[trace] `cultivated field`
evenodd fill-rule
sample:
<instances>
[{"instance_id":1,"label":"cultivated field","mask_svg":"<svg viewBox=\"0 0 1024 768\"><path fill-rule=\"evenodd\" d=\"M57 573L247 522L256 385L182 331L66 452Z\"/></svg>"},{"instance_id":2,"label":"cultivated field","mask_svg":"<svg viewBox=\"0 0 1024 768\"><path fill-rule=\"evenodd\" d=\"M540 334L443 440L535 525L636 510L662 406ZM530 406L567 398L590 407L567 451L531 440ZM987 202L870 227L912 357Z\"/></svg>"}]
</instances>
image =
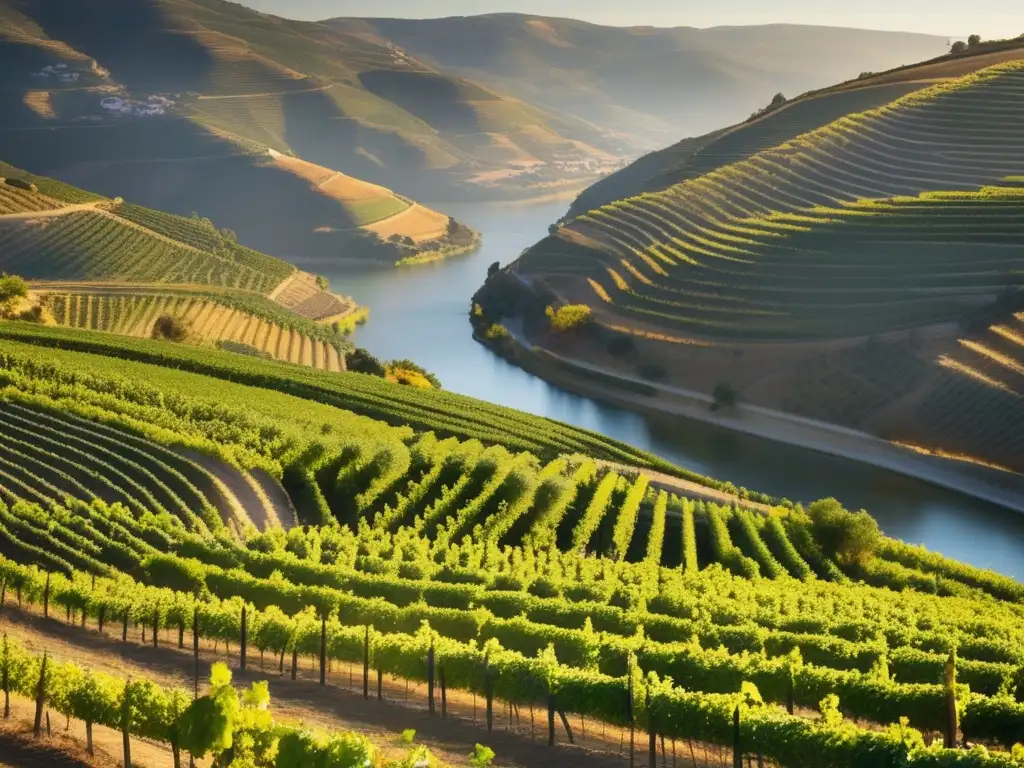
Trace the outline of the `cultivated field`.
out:
<instances>
[{"instance_id":1,"label":"cultivated field","mask_svg":"<svg viewBox=\"0 0 1024 768\"><path fill-rule=\"evenodd\" d=\"M680 499L652 487L642 470L618 471L568 446L586 446L626 467L653 461L582 431L444 393L414 391L355 374L331 376L152 342L0 324L0 422L15 439L0 446L0 579L7 599L69 620L60 642L78 642L80 622L112 632L144 631L156 646L205 642L231 644L231 664L250 668L267 653L282 673L310 659L324 682L331 662L359 676L369 697L382 677L428 684L430 711L477 696L481 742L492 713L536 708L549 713L549 739L580 723L581 732L636 727L638 751L656 753L658 736L698 749L718 745L783 768L804 768L806 753L825 765L876 766L879 755L898 755L898 765L1012 768L1009 748L1024 737L1024 707L1011 695L1024 654L1024 622L1017 609L1024 586L884 537L851 549L835 546L803 512L782 508L768 514ZM283 532L264 501L241 505L254 527L218 493L217 479L229 466L255 480L272 499L286 493L305 527ZM988 751L927 747L916 730L988 747ZM40 620L26 633L36 649L58 625ZM169 731L129 725L126 732L167 743ZM35 673L13 677L13 692L30 695L39 670ZM53 688L50 707L80 719L78 710ZM26 659L19 643L2 658ZM960 720L948 716L954 697Z\"/></svg>"}]
</instances>

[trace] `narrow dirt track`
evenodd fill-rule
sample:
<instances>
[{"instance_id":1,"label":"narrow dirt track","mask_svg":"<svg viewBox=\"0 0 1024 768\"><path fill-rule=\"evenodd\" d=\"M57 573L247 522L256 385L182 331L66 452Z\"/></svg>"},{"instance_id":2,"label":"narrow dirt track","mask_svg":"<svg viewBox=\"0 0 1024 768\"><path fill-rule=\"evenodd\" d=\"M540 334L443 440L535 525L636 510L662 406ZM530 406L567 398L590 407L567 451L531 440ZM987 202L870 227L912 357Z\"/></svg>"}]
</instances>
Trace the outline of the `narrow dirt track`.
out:
<instances>
[{"instance_id":1,"label":"narrow dirt track","mask_svg":"<svg viewBox=\"0 0 1024 768\"><path fill-rule=\"evenodd\" d=\"M32 220L44 218L51 218L60 217L80 212L99 211L99 207L108 201L95 201L95 202L71 205L51 210L20 212L0 215L0 222L23 220Z\"/></svg>"}]
</instances>

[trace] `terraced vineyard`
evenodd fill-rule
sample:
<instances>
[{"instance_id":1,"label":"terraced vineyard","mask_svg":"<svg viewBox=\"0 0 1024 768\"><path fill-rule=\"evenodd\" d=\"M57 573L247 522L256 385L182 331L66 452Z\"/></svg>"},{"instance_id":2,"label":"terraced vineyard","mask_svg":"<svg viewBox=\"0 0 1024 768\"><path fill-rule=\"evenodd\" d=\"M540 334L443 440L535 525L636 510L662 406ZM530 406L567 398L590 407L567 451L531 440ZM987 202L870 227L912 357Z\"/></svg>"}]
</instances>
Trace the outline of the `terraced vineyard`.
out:
<instances>
[{"instance_id":1,"label":"terraced vineyard","mask_svg":"<svg viewBox=\"0 0 1024 768\"><path fill-rule=\"evenodd\" d=\"M340 340L330 328L287 311L273 302L236 294L206 294L193 291L177 291L151 286L93 289L86 288L64 293L48 286L37 294L59 325L114 333L142 338L150 337L155 321L163 315L182 319L190 327L190 341L211 344L227 341L242 344L275 360L311 366L321 370L338 372L344 370L343 350Z\"/></svg>"},{"instance_id":2,"label":"terraced vineyard","mask_svg":"<svg viewBox=\"0 0 1024 768\"><path fill-rule=\"evenodd\" d=\"M564 426L446 394L405 391L356 374L325 375L150 342L4 323L0 328L0 426L15 439L0 446L0 584L24 602L59 606L85 621L177 630L280 658L320 654L322 675L333 660L415 681L442 679L448 690L477 693L490 718L492 698L562 712L671 738L733 746L738 711L739 752L782 766L960 766L1004 768L1021 764L1008 750L1024 738L1024 706L1014 698L1024 655L1023 585L892 540L874 537L853 549L822 536L821 520L852 520L830 503L766 514L677 498L651 487L645 473L602 470L595 459L630 450ZM230 469L261 482L255 499L289 497L305 527L282 531L283 518L258 512L281 505L242 500L243 516L215 481ZM987 746L989 751L928 747L915 729ZM950 726L949 696L956 696L960 721ZM946 680L949 657L955 657L956 684ZM630 464L655 464L634 450Z\"/></svg>"},{"instance_id":3,"label":"terraced vineyard","mask_svg":"<svg viewBox=\"0 0 1024 768\"><path fill-rule=\"evenodd\" d=\"M949 193L861 201L837 207L820 206L795 212L729 222L716 239L696 231L669 242L659 242L618 262L609 257L606 275L593 278L598 296L614 306L615 313L697 335L744 338L791 338L860 336L957 320L990 303L1002 292L1024 285L1021 270L1024 260L1019 244L1024 236L1024 192L1014 187L986 187L979 192ZM639 238L645 222L670 228L673 210L655 201L638 200L586 215L580 220L612 237Z\"/></svg>"},{"instance_id":4,"label":"terraced vineyard","mask_svg":"<svg viewBox=\"0 0 1024 768\"><path fill-rule=\"evenodd\" d=\"M550 303L589 304L600 333L574 339L570 354L628 377L654 370L665 384L710 393L720 382L730 382L742 401L848 427L933 451L1021 471L1022 367L1015 315L1021 311L1024 202L1018 180L1024 166L1024 135L1017 128L1024 111L1024 65L1019 49L997 53L1014 59L925 87L912 76L945 67L942 63L869 79L887 84L808 97L734 130L680 144L678 163L671 152L649 161L664 174L644 171L653 191L612 202L569 219L512 265L504 278L485 286L476 298L488 322L500 322L505 313L522 313L533 339L542 341L548 325L540 312ZM763 144L795 132L829 106L903 87L914 90L888 104L845 116L764 150ZM605 350L612 335L632 335L636 356L617 359ZM874 357L899 361L879 370ZM968 59L947 65L968 68Z\"/></svg>"}]
</instances>

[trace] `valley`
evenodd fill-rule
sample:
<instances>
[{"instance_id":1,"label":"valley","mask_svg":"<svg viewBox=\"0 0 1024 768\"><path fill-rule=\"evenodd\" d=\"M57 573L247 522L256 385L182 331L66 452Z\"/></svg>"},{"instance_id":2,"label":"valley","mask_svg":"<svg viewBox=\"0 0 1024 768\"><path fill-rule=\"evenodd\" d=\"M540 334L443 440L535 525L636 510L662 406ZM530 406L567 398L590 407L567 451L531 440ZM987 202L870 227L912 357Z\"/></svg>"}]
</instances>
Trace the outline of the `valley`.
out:
<instances>
[{"instance_id":1,"label":"valley","mask_svg":"<svg viewBox=\"0 0 1024 768\"><path fill-rule=\"evenodd\" d=\"M1022 41L910 34L863 7L847 9L864 29L804 25L684 27L699 7L677 10L678 27L643 26L651 10L624 6L617 28L558 16L569 0L556 0L546 17L507 13L444 17L442 0L422 4L424 19L318 18L309 0L264 12L222 0L0 0L0 475L0 765L93 768L515 768L597 766L724 768L1020 768L1024 763L1024 362Z\"/></svg>"}]
</instances>

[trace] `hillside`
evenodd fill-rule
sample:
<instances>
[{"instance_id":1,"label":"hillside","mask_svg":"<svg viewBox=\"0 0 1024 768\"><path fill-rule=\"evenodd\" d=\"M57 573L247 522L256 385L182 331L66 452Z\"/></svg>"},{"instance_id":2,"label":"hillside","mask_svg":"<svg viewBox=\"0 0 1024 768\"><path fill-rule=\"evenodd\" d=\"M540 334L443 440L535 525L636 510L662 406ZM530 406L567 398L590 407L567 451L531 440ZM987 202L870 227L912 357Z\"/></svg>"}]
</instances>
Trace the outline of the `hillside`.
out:
<instances>
[{"instance_id":1,"label":"hillside","mask_svg":"<svg viewBox=\"0 0 1024 768\"><path fill-rule=\"evenodd\" d=\"M298 702L314 676L338 698L346 670L369 699L374 675L391 698L405 682L432 712L479 698L473 724L486 741L501 727L505 745L537 740L499 715L507 702L548 712L548 743L564 740L556 713L581 732L612 734L556 754L561 764L602 764L633 728L638 752L661 736L704 748L726 747L784 768L806 768L808 753L820 764L866 768L893 754L885 765L1014 768L1021 763L1009 750L1024 737L1024 707L1014 695L1024 647L1020 583L881 536L868 516L848 513L832 501L762 512L681 498L656 488L643 470L653 458L581 430L454 395L396 387L360 374L330 375L208 351L99 334L0 322L0 421L7 437L0 449L0 580L7 592L6 625L13 634L1 658L16 696L31 697L43 649L60 666L70 650L123 676L115 660L141 636L149 669L128 668L165 685L167 672L192 670L186 634L207 661L226 642L232 653L222 657L244 681L271 680L276 700ZM174 744L175 709L142 720L159 689L134 702L140 719L120 720L127 736ZM62 687L42 685L44 704L77 719L92 717L75 703L84 675L57 667ZM264 741L247 746L263 761ZM926 747L922 731L944 737ZM119 703L124 683L110 683ZM614 456L621 470L596 459Z\"/></svg>"},{"instance_id":2,"label":"hillside","mask_svg":"<svg viewBox=\"0 0 1024 768\"><path fill-rule=\"evenodd\" d=\"M682 135L695 136L741 119L768 103L774 93L783 92L790 97L871 71L881 71L946 52L946 39L921 35L782 25L751 27L687 28L607 27L571 19L540 17L509 13L437 19L331 19L329 26L372 42L391 42L417 59L550 109L602 126L650 150Z\"/></svg>"},{"instance_id":3,"label":"hillside","mask_svg":"<svg viewBox=\"0 0 1024 768\"><path fill-rule=\"evenodd\" d=\"M159 316L179 317L190 326L191 341L212 344L237 341L274 358L334 371L344 370L343 352L350 345L335 328L349 329L360 313L352 301L323 290L312 275L297 270L293 265L239 245L229 231L219 230L208 220L180 217L97 195L0 163L0 272L18 274L30 282L30 303L45 308L52 323L149 338Z\"/></svg>"},{"instance_id":4,"label":"hillside","mask_svg":"<svg viewBox=\"0 0 1024 768\"><path fill-rule=\"evenodd\" d=\"M639 372L657 382L709 394L724 382L745 402L860 430L895 441L1021 471L1024 380L1019 323L1024 305L1020 272L1024 198L1015 179L1024 169L1022 135L1016 129L1024 86L1024 62L1011 60L927 86L878 107L852 113L793 137L807 123L784 126L787 111L800 118L822 99L827 112L840 104L871 103L859 87L805 100L718 138L673 166L663 188L607 204L568 220L514 264L478 296L488 320L525 312L529 331L552 348L630 377ZM548 335L541 309L551 301L590 304L597 322L592 334ZM992 61L984 54L945 70L953 75ZM899 74L904 79L927 73L927 67ZM634 339L605 347L617 333ZM898 87L889 81L869 90Z\"/></svg>"},{"instance_id":5,"label":"hillside","mask_svg":"<svg viewBox=\"0 0 1024 768\"><path fill-rule=\"evenodd\" d=\"M76 137L109 125L165 123L158 141L150 140L150 160L179 156L175 148L214 136L236 136L244 143L290 155L415 197L444 190L450 195L521 194L569 181L577 187L612 167L621 144L591 125L505 96L469 80L440 72L388 45L320 25L268 16L222 0L116 0L89 9L51 0L4 0L0 8L9 21L0 39L1 57L15 74L3 84L4 104L15 118L10 125L36 127L73 123ZM115 98L129 112L112 121L111 108L101 108L100 100ZM87 146L68 165L98 159ZM68 68L49 77L42 67L59 63ZM31 167L28 154L14 152L13 161ZM192 152L193 157L227 152Z\"/></svg>"}]
</instances>

